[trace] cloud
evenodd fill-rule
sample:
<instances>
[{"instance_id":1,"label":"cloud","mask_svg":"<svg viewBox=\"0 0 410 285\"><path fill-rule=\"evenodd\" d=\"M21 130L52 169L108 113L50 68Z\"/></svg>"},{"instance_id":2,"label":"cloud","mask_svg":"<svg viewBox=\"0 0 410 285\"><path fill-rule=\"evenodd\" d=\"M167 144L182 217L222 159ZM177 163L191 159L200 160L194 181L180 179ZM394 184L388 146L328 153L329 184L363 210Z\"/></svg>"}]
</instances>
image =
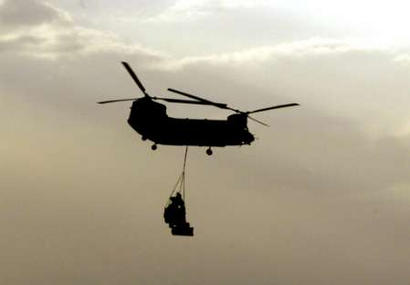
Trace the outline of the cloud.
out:
<instances>
[{"instance_id":1,"label":"cloud","mask_svg":"<svg viewBox=\"0 0 410 285\"><path fill-rule=\"evenodd\" d=\"M168 62L170 68L182 68L184 65L206 63L221 64L228 64L255 63L259 64L275 58L286 57L296 57L323 56L335 54L342 54L357 51L375 51L381 49L362 46L347 41L331 39L313 38L307 40L284 43L280 43L275 45L256 47L239 51L203 56L191 56Z\"/></svg>"},{"instance_id":2,"label":"cloud","mask_svg":"<svg viewBox=\"0 0 410 285\"><path fill-rule=\"evenodd\" d=\"M410 54L405 52L400 54L399 54L393 59L396 61L403 64L409 64L410 62Z\"/></svg>"},{"instance_id":3,"label":"cloud","mask_svg":"<svg viewBox=\"0 0 410 285\"><path fill-rule=\"evenodd\" d=\"M73 30L70 30L73 26L70 16L65 12L56 8L45 2L37 0L21 1L12 1L6 0L0 7L0 21L2 24L1 29L3 32L0 37L0 50L3 52L30 54L34 56L51 57L55 55L60 50L69 52L82 48Z\"/></svg>"},{"instance_id":4,"label":"cloud","mask_svg":"<svg viewBox=\"0 0 410 285\"><path fill-rule=\"evenodd\" d=\"M124 44L115 34L78 26L73 23L69 14L50 5L45 2L39 0L19 1L6 1L0 8L0 19L6 25L2 27L4 32L0 37L0 52L6 52L30 56L54 59L59 56L66 56L84 53L88 53L106 51L110 50L127 54L142 51L149 53L153 56L160 54L137 45ZM26 18L26 14L31 15Z\"/></svg>"},{"instance_id":5,"label":"cloud","mask_svg":"<svg viewBox=\"0 0 410 285\"><path fill-rule=\"evenodd\" d=\"M196 236L193 241L172 239L161 219L162 206L179 172L183 152L180 148L161 146L155 153L125 124L130 104L95 105L97 99L139 96L134 84L117 60L120 55L105 50L51 61L38 58L15 56L7 61L3 54L0 72L10 76L0 86L3 139L0 145L3 179L3 205L1 209L3 237L0 241L3 254L9 262L1 269L0 280L8 284L45 283L49 280L59 283L100 284L106 280L121 284L150 283L195 283L270 284L273 278L279 283L320 284L321 280L342 284L387 284L386 276L394 275L395 281L406 280L407 267L394 265L406 263L408 236L408 200L399 198L406 195L408 180L408 143L401 138L391 138L374 141L360 131L357 124L345 118L337 119L304 103L301 108L258 115L258 119L267 120L273 127L267 128L249 123L250 130L260 138L251 147L214 149L214 157L208 158L202 149L190 148L187 188L188 219L196 228ZM253 68L251 77L228 63L217 68L202 63L171 71L149 68L150 55L129 54L129 60L151 94L171 86L189 88L208 98L222 100L235 107L246 108L258 107L282 99L269 93L279 82L275 81L263 92L251 81L263 75ZM209 118L211 109L190 109L184 106L180 113L186 117L201 111ZM168 105L168 111L173 112L177 105ZM272 268L280 268L272 275ZM19 274L24 266L25 275Z\"/></svg>"},{"instance_id":6,"label":"cloud","mask_svg":"<svg viewBox=\"0 0 410 285\"><path fill-rule=\"evenodd\" d=\"M155 15L145 18L144 21L159 23L160 22L168 23L177 22L190 22L200 20L206 17L216 15L214 14L229 13L233 13L241 10L281 8L281 3L275 3L265 0L239 0L235 1L229 0L201 0L197 1L181 0L177 0L171 5L167 7Z\"/></svg>"},{"instance_id":7,"label":"cloud","mask_svg":"<svg viewBox=\"0 0 410 285\"><path fill-rule=\"evenodd\" d=\"M30 26L29 30L10 29L2 38L0 57L1 141L2 204L0 208L2 235L0 242L5 263L1 270L0 283L13 285L30 283L89 284L113 283L118 284L208 284L212 283L257 284L372 284L406 283L408 279L408 208L410 138L408 134L408 66L395 60L402 53L358 44L354 42L319 38L246 48L210 55L175 58L127 43L115 34L83 27L72 21L64 26L52 20ZM187 177L188 220L197 228L194 240L178 240L171 237L161 218L162 207L179 173L183 152L181 148L162 146L154 153L126 123L129 110L129 103L101 106L94 103L98 100L142 96L119 62L128 59L150 94L161 96L167 87L182 89L245 110L294 101L303 104L298 108L255 114L256 118L270 123L271 129L249 122L249 128L259 139L250 147L215 148L213 158L206 157L204 149L190 148ZM186 117L226 118L227 112L216 109L168 104L168 111L171 116ZM373 126L380 132L380 136L370 136L368 131ZM392 135L403 124L401 135Z\"/></svg>"},{"instance_id":8,"label":"cloud","mask_svg":"<svg viewBox=\"0 0 410 285\"><path fill-rule=\"evenodd\" d=\"M233 77L249 78L254 74L263 74L249 82L260 85L259 89L267 90L272 89L279 93L292 94L303 102L308 102L317 108L323 108L327 113L350 118L362 125L366 132L379 136L387 133L402 135L410 118L404 104L394 104L406 100L405 89L398 89L395 93L390 95L391 101L386 102L385 93L389 88L381 78L383 72L390 74L397 72L404 75L391 78L389 83L404 87L407 83L404 76L405 68L398 63L405 61L406 51L383 48L359 41L318 38L254 47L237 51L200 56L192 56L177 58L134 44L125 43L121 38L113 33L78 26L71 22L61 25L51 22L34 25L19 31L12 30L0 37L0 52L53 59L61 56L66 57L85 56L89 54L113 54L126 56L130 58L138 54L150 59L149 63L152 69L167 71L190 69L208 72L213 69L228 70L227 74L232 74L231 80L238 81ZM346 87L340 88L341 83Z\"/></svg>"},{"instance_id":9,"label":"cloud","mask_svg":"<svg viewBox=\"0 0 410 285\"><path fill-rule=\"evenodd\" d=\"M222 0L224 1L207 0L193 1L181 0L177 0L174 4L157 14L153 16L146 18L145 21L152 22L185 22L196 21L204 17L209 16L221 11L225 10L230 10L240 8L251 8L263 6L263 4L266 4L266 1L250 1L246 0L238 1Z\"/></svg>"},{"instance_id":10,"label":"cloud","mask_svg":"<svg viewBox=\"0 0 410 285\"><path fill-rule=\"evenodd\" d=\"M359 42L316 38L308 40L292 42L269 46L256 47L235 52L173 59L157 62L157 68L170 71L181 70L190 70L194 73L198 70L211 70L225 77L229 77L231 81L240 81L258 86L258 93L282 94L286 97L289 96L291 101L297 101L310 108L314 108L331 116L342 118L348 118L363 128L364 133L376 137L403 134L410 118L406 106L410 86L407 79L408 67L396 59L406 55L404 51L363 44ZM215 92L222 93L215 89L210 87L208 93Z\"/></svg>"},{"instance_id":11,"label":"cloud","mask_svg":"<svg viewBox=\"0 0 410 285\"><path fill-rule=\"evenodd\" d=\"M68 22L71 20L68 14L50 5L43 1L35 0L5 0L0 7L0 23L4 26L11 28L33 26L53 22L57 23Z\"/></svg>"}]
</instances>

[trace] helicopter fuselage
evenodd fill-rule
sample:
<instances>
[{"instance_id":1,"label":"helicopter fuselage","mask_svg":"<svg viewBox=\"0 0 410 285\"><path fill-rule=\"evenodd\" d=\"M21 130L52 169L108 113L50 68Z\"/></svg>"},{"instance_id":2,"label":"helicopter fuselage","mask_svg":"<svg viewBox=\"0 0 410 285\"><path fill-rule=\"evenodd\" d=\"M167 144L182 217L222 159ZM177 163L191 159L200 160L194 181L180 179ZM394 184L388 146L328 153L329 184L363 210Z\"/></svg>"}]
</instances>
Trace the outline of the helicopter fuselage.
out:
<instances>
[{"instance_id":1,"label":"helicopter fuselage","mask_svg":"<svg viewBox=\"0 0 410 285\"><path fill-rule=\"evenodd\" d=\"M147 97L137 99L133 102L128 120L129 125L145 139L149 139L156 144L170 145L203 146L211 147L215 146L219 147L237 145L250 145L254 140L254 136L248 131L247 124L247 116L242 114L232 114L225 120L189 119L184 119L169 117L166 112L166 106L162 104L158 103Z\"/></svg>"}]
</instances>

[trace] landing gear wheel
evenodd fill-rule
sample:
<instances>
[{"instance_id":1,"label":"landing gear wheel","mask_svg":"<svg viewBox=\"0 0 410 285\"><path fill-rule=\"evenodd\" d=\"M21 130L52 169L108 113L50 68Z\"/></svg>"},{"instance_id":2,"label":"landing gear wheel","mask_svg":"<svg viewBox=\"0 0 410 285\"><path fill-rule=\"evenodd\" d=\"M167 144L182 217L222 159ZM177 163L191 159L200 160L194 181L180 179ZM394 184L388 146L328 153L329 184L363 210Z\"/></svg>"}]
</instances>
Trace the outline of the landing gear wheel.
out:
<instances>
[{"instance_id":1,"label":"landing gear wheel","mask_svg":"<svg viewBox=\"0 0 410 285\"><path fill-rule=\"evenodd\" d=\"M213 152L211 148L209 148L206 150L206 154L210 156L211 154L212 156Z\"/></svg>"},{"instance_id":2,"label":"landing gear wheel","mask_svg":"<svg viewBox=\"0 0 410 285\"><path fill-rule=\"evenodd\" d=\"M157 145L155 144L154 143L151 147L151 148L154 152L157 148Z\"/></svg>"},{"instance_id":3,"label":"landing gear wheel","mask_svg":"<svg viewBox=\"0 0 410 285\"><path fill-rule=\"evenodd\" d=\"M142 141L144 141L148 139L144 136L141 137Z\"/></svg>"}]
</instances>

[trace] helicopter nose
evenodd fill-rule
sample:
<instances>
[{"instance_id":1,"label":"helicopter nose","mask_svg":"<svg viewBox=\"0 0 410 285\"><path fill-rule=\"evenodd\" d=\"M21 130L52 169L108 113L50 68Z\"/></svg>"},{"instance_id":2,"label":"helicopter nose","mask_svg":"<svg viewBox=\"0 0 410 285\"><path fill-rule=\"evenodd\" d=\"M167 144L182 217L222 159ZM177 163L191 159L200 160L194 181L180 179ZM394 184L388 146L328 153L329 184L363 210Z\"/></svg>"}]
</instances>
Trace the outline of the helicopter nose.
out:
<instances>
[{"instance_id":1,"label":"helicopter nose","mask_svg":"<svg viewBox=\"0 0 410 285\"><path fill-rule=\"evenodd\" d=\"M252 142L256 139L255 138L251 133L249 137L250 137L250 142Z\"/></svg>"},{"instance_id":2,"label":"helicopter nose","mask_svg":"<svg viewBox=\"0 0 410 285\"><path fill-rule=\"evenodd\" d=\"M251 144L255 139L255 138L252 134L248 132L245 137L245 144Z\"/></svg>"}]
</instances>

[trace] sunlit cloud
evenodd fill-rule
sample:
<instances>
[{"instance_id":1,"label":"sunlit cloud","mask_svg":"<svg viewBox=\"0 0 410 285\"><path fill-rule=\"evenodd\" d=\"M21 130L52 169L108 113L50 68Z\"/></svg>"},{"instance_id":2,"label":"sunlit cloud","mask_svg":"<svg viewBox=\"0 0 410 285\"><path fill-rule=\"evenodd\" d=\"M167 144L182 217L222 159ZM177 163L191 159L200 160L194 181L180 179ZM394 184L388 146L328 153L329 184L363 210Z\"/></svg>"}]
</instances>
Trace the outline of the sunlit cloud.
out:
<instances>
[{"instance_id":1,"label":"sunlit cloud","mask_svg":"<svg viewBox=\"0 0 410 285\"><path fill-rule=\"evenodd\" d=\"M272 60L276 57L283 57L288 56L292 57L324 55L331 54L339 54L346 53L350 51L380 51L380 49L376 47L372 47L356 44L353 42L331 39L312 38L312 39L300 41L285 43L269 46L256 47L239 51L211 55L187 57L170 61L163 66L166 68L180 68L186 65L197 63L219 63L223 64L238 63L262 63L268 60Z\"/></svg>"}]
</instances>

